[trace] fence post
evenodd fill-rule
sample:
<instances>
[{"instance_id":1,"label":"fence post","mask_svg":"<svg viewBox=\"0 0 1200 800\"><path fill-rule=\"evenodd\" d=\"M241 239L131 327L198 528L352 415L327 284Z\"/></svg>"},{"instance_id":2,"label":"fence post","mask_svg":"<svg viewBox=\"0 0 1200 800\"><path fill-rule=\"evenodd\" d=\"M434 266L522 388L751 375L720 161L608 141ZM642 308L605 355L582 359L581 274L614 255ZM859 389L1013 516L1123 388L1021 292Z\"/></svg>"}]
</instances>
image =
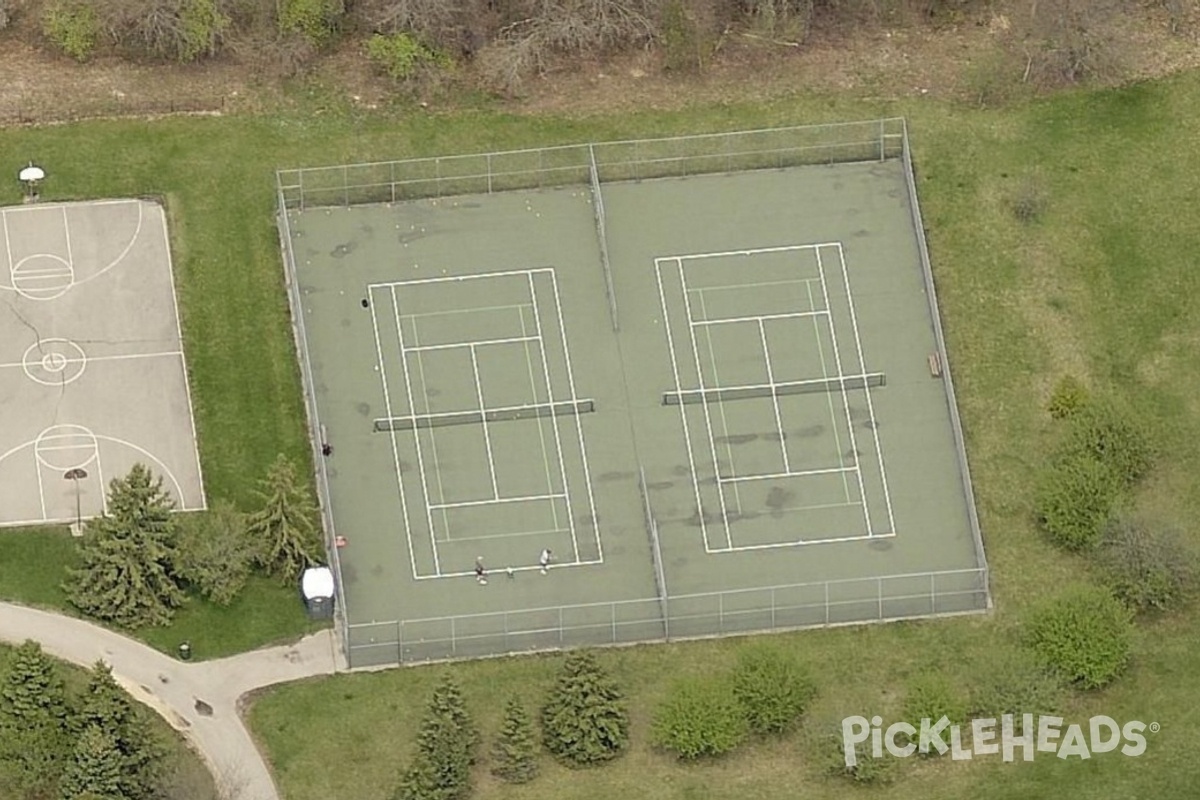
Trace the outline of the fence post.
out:
<instances>
[{"instance_id":1,"label":"fence post","mask_svg":"<svg viewBox=\"0 0 1200 800\"><path fill-rule=\"evenodd\" d=\"M390 187L391 201L394 205L396 202L396 177L395 173L396 163L396 161L389 162L390 180Z\"/></svg>"},{"instance_id":2,"label":"fence post","mask_svg":"<svg viewBox=\"0 0 1200 800\"><path fill-rule=\"evenodd\" d=\"M615 603L610 603L610 623L611 627L610 632L610 643L617 643L616 632L616 624Z\"/></svg>"},{"instance_id":3,"label":"fence post","mask_svg":"<svg viewBox=\"0 0 1200 800\"><path fill-rule=\"evenodd\" d=\"M563 606L558 607L558 635L560 648L563 643L564 635Z\"/></svg>"},{"instance_id":4,"label":"fence post","mask_svg":"<svg viewBox=\"0 0 1200 800\"><path fill-rule=\"evenodd\" d=\"M349 166L342 166L343 178L343 193L344 205L348 207L349 205L348 193L349 181L348 174Z\"/></svg>"},{"instance_id":5,"label":"fence post","mask_svg":"<svg viewBox=\"0 0 1200 800\"><path fill-rule=\"evenodd\" d=\"M776 590L772 587L770 596L771 618L771 628L775 630L776 624Z\"/></svg>"},{"instance_id":6,"label":"fence post","mask_svg":"<svg viewBox=\"0 0 1200 800\"><path fill-rule=\"evenodd\" d=\"M876 577L877 591L877 612L879 621L883 619L882 600L882 577Z\"/></svg>"},{"instance_id":7,"label":"fence post","mask_svg":"<svg viewBox=\"0 0 1200 800\"><path fill-rule=\"evenodd\" d=\"M450 617L452 655L457 656L457 651L456 632L455 617Z\"/></svg>"},{"instance_id":8,"label":"fence post","mask_svg":"<svg viewBox=\"0 0 1200 800\"><path fill-rule=\"evenodd\" d=\"M402 665L404 664L403 637L403 621L399 619L396 623L397 629L397 634L396 638L397 642L397 663Z\"/></svg>"},{"instance_id":9,"label":"fence post","mask_svg":"<svg viewBox=\"0 0 1200 800\"><path fill-rule=\"evenodd\" d=\"M936 574L932 572L930 574L930 590L931 610L931 614L936 614Z\"/></svg>"},{"instance_id":10,"label":"fence post","mask_svg":"<svg viewBox=\"0 0 1200 800\"><path fill-rule=\"evenodd\" d=\"M879 138L880 154L879 159L881 163L885 160L885 124L886 120L882 119L879 122Z\"/></svg>"},{"instance_id":11,"label":"fence post","mask_svg":"<svg viewBox=\"0 0 1200 800\"><path fill-rule=\"evenodd\" d=\"M440 165L441 159L435 157L434 161L435 165L435 196L439 198L441 197L441 178Z\"/></svg>"},{"instance_id":12,"label":"fence post","mask_svg":"<svg viewBox=\"0 0 1200 800\"><path fill-rule=\"evenodd\" d=\"M826 627L829 625L830 619L829 582L827 581L823 583L824 593L825 623Z\"/></svg>"},{"instance_id":13,"label":"fence post","mask_svg":"<svg viewBox=\"0 0 1200 800\"><path fill-rule=\"evenodd\" d=\"M723 593L718 594L718 633L724 633L723 612Z\"/></svg>"}]
</instances>

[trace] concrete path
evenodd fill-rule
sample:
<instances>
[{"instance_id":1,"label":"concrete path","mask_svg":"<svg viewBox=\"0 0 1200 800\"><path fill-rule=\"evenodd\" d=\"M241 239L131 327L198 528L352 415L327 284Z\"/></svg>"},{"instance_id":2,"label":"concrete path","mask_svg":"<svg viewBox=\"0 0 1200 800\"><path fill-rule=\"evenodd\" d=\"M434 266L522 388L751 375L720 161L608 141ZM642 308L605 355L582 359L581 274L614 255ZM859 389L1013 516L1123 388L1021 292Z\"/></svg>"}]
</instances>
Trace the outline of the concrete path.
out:
<instances>
[{"instance_id":1,"label":"concrete path","mask_svg":"<svg viewBox=\"0 0 1200 800\"><path fill-rule=\"evenodd\" d=\"M148 705L186 736L211 769L219 787L233 800L278 800L279 795L269 770L239 715L239 699L253 689L313 676L332 674L345 669L331 629L305 638L295 644L259 650L213 661L190 663L181 662L132 639L83 620L0 601L0 639L16 645L28 639L38 640L49 655L89 668L100 659L111 665L115 679L136 699Z\"/></svg>"}]
</instances>

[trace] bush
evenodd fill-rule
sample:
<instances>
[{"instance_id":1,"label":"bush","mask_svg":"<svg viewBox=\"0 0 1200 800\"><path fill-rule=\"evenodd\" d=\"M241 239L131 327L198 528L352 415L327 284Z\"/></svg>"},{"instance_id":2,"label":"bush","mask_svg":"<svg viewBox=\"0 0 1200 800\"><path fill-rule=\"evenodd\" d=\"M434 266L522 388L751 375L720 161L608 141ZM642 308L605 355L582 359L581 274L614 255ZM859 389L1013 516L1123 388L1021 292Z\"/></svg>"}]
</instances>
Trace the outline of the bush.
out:
<instances>
[{"instance_id":1,"label":"bush","mask_svg":"<svg viewBox=\"0 0 1200 800\"><path fill-rule=\"evenodd\" d=\"M536 755L537 747L530 719L520 698L514 695L506 703L501 729L493 746L492 755L493 760L492 773L506 782L516 784L529 782L536 777L538 770Z\"/></svg>"},{"instance_id":2,"label":"bush","mask_svg":"<svg viewBox=\"0 0 1200 800\"><path fill-rule=\"evenodd\" d=\"M1091 401L1081 407L1071 416L1063 451L1065 455L1086 454L1108 467L1126 485L1133 485L1150 470L1154 457L1154 447L1144 426L1129 408L1111 399Z\"/></svg>"},{"instance_id":3,"label":"bush","mask_svg":"<svg viewBox=\"0 0 1200 800\"><path fill-rule=\"evenodd\" d=\"M788 730L803 714L816 692L815 686L805 669L797 662L774 647L758 644L745 649L740 653L733 677L733 693L740 705L751 729L759 734L777 734Z\"/></svg>"},{"instance_id":4,"label":"bush","mask_svg":"<svg viewBox=\"0 0 1200 800\"><path fill-rule=\"evenodd\" d=\"M944 716L953 724L960 724L966 720L967 709L961 692L956 689L945 675L937 672L926 672L918 675L909 684L906 695L904 709L904 719L919 731L922 726L922 720L928 719L934 725ZM922 755L939 755L936 749L919 750ZM919 739L913 737L913 743L918 743Z\"/></svg>"},{"instance_id":5,"label":"bush","mask_svg":"<svg viewBox=\"0 0 1200 800\"><path fill-rule=\"evenodd\" d=\"M1061 459L1041 475L1036 492L1035 513L1040 523L1055 543L1070 550L1083 550L1094 545L1111 513L1122 498L1123 488L1110 468L1089 455L1082 454Z\"/></svg>"},{"instance_id":6,"label":"bush","mask_svg":"<svg viewBox=\"0 0 1200 800\"><path fill-rule=\"evenodd\" d=\"M298 34L315 46L319 47L329 43L338 29L341 19L345 12L343 0L280 0L279 25L282 32L290 34Z\"/></svg>"},{"instance_id":7,"label":"bush","mask_svg":"<svg viewBox=\"0 0 1200 800\"><path fill-rule=\"evenodd\" d=\"M1107 587L1134 612L1166 610L1183 602L1195 584L1195 557L1174 531L1154 529L1144 520L1122 516L1110 521L1101 538L1097 554L1099 562L1105 572Z\"/></svg>"},{"instance_id":8,"label":"bush","mask_svg":"<svg viewBox=\"0 0 1200 800\"><path fill-rule=\"evenodd\" d=\"M175 562L176 574L209 601L222 606L228 606L246 584L256 555L256 545L247 532L246 517L229 504L223 502L207 512L179 515Z\"/></svg>"},{"instance_id":9,"label":"bush","mask_svg":"<svg viewBox=\"0 0 1200 800\"><path fill-rule=\"evenodd\" d=\"M1053 419L1059 420L1069 418L1089 403L1090 394L1085 386L1077 379L1072 376L1068 375L1060 379L1053 389L1046 408Z\"/></svg>"},{"instance_id":10,"label":"bush","mask_svg":"<svg viewBox=\"0 0 1200 800\"><path fill-rule=\"evenodd\" d=\"M1130 611L1107 590L1093 586L1079 585L1069 588L1031 613L1027 623L1027 639L1034 653L1049 667L1057 672L1067 681L1084 689L1099 688L1109 683L1124 671L1128 663L1131 645L1132 621Z\"/></svg>"},{"instance_id":11,"label":"bush","mask_svg":"<svg viewBox=\"0 0 1200 800\"><path fill-rule=\"evenodd\" d=\"M100 23L93 7L85 2L78 0L59 0L46 7L43 19L43 32L53 45L69 56L80 62L85 61L91 56L96 46L100 32Z\"/></svg>"},{"instance_id":12,"label":"bush","mask_svg":"<svg viewBox=\"0 0 1200 800\"><path fill-rule=\"evenodd\" d=\"M389 35L376 34L372 36L367 45L367 55L369 60L381 71L392 79L400 81L408 81L419 75L424 69L448 66L449 60L443 55L431 49L410 34L402 32Z\"/></svg>"},{"instance_id":13,"label":"bush","mask_svg":"<svg viewBox=\"0 0 1200 800\"><path fill-rule=\"evenodd\" d=\"M591 652L579 651L567 656L556 684L542 712L544 743L550 752L570 766L587 766L616 758L626 747L628 736L628 719L621 701L621 694L615 683L598 664Z\"/></svg>"},{"instance_id":14,"label":"bush","mask_svg":"<svg viewBox=\"0 0 1200 800\"><path fill-rule=\"evenodd\" d=\"M1025 651L1018 650L997 654L989 654L988 659L975 670L976 677L970 692L969 716L979 718L997 718L1006 714L1051 713L1060 709L1062 691L1058 682L1046 668L1031 658Z\"/></svg>"},{"instance_id":15,"label":"bush","mask_svg":"<svg viewBox=\"0 0 1200 800\"><path fill-rule=\"evenodd\" d=\"M731 751L744 741L749 731L749 725L742 708L725 682L706 678L693 678L676 683L658 709L653 723L652 736L656 745L673 751L684 759L718 756Z\"/></svg>"},{"instance_id":16,"label":"bush","mask_svg":"<svg viewBox=\"0 0 1200 800\"><path fill-rule=\"evenodd\" d=\"M10 21L11 7L10 0L0 0L0 30L4 29L8 26Z\"/></svg>"},{"instance_id":17,"label":"bush","mask_svg":"<svg viewBox=\"0 0 1200 800\"><path fill-rule=\"evenodd\" d=\"M831 776L841 778L860 785L886 785L894 779L897 760L885 751L883 757L877 758L872 756L870 739L856 746L856 763L852 766L846 765L844 746L840 726L830 725L821 727L812 737L810 746L816 754L815 760L823 766L825 772Z\"/></svg>"}]
</instances>

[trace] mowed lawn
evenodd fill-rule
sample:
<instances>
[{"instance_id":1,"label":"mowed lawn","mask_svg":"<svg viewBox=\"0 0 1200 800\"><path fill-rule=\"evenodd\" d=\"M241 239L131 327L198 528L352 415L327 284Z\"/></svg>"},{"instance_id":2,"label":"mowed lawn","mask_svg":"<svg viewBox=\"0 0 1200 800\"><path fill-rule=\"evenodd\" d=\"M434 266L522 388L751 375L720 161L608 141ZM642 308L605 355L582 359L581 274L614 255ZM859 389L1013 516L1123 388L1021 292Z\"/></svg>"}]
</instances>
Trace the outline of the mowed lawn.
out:
<instances>
[{"instance_id":1,"label":"mowed lawn","mask_svg":"<svg viewBox=\"0 0 1200 800\"><path fill-rule=\"evenodd\" d=\"M339 112L248 117L103 122L57 128L0 131L0 150L34 155L50 172L48 197L159 194L168 201L205 476L211 497L252 504L253 480L280 451L306 464L301 405L272 216L273 168L901 114L911 121L922 197L995 589L997 609L993 616L790 634L777 639L810 663L821 691L807 728L818 731L846 715L879 713L894 720L912 675L941 670L965 690L979 671L1017 641L1019 615L1027 603L1089 573L1086 560L1063 555L1043 541L1031 523L1031 490L1053 431L1044 404L1053 381L1066 372L1130 400L1158 432L1164 452L1140 501L1165 520L1190 523L1200 506L1196 481L1200 444L1190 433L1200 422L1200 295L1191 210L1200 191L1188 118L1200 111L1200 75L1100 94L1074 94L1011 109L983 112L929 102L884 106L826 97L799 97L771 104L585 119L528 118L487 112L374 116ZM864 789L823 778L806 730L778 742L754 743L715 763L684 767L647 744L651 711L676 676L710 671L731 660L740 643L734 640L612 650L601 655L627 692L634 719L632 751L610 766L576 773L546 763L544 776L526 787L497 786L480 766L477 796L538 800L603 797L776 800L810 797L1030 798L1055 795L1092 798L1194 797L1200 769L1191 752L1200 690L1200 620L1193 610L1140 625L1132 670L1107 691L1067 698L1063 715L1078 722L1095 713L1161 724L1139 759L1107 754L1076 763L1041 754L1034 763L1005 764L998 759L905 761L889 789ZM257 700L250 717L288 800L387 799L410 749L415 721L441 666L337 677L273 690ZM536 705L552 679L558 658L543 655L451 666L486 733L495 729L504 696L516 690ZM1032 197L1036 220L1021 223L1012 212L1014 201ZM0 571L0 594L9 595L10 580Z\"/></svg>"}]
</instances>

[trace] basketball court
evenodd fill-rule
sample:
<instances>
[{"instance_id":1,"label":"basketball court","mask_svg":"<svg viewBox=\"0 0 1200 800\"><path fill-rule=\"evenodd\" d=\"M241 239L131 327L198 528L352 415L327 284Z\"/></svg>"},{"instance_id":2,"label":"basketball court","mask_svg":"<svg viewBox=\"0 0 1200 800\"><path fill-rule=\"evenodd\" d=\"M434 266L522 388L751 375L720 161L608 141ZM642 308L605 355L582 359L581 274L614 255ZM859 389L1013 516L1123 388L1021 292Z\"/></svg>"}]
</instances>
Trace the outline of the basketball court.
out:
<instances>
[{"instance_id":1,"label":"basketball court","mask_svg":"<svg viewBox=\"0 0 1200 800\"><path fill-rule=\"evenodd\" d=\"M205 502L173 280L165 215L161 205L143 200L28 205L0 209L0 427L0 526L70 523L105 511L107 484L141 462L159 477L180 510L203 510Z\"/></svg>"}]
</instances>

